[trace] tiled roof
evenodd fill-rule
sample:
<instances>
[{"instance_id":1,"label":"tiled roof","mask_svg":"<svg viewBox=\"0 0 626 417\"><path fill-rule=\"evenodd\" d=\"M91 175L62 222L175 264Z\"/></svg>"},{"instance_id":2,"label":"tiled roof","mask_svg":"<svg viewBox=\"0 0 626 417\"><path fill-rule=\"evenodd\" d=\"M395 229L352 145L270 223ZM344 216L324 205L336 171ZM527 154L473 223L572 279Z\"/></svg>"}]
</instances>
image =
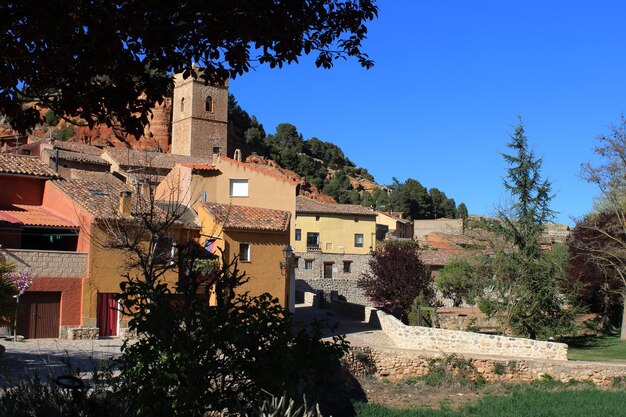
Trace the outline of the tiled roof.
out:
<instances>
[{"instance_id":1,"label":"tiled roof","mask_svg":"<svg viewBox=\"0 0 626 417\"><path fill-rule=\"evenodd\" d=\"M178 155L166 153L143 151L133 150L126 148L118 148L110 147L103 149L103 154L106 152L115 162L122 166L147 167L161 169L171 169L178 163L189 163L210 164L211 158L202 158L183 155Z\"/></svg>"},{"instance_id":2,"label":"tiled roof","mask_svg":"<svg viewBox=\"0 0 626 417\"><path fill-rule=\"evenodd\" d=\"M72 142L56 141L53 147L68 151L77 152L90 155L97 156L101 155L104 149L105 151L109 147L102 149L102 148L87 144L76 142Z\"/></svg>"},{"instance_id":3,"label":"tiled roof","mask_svg":"<svg viewBox=\"0 0 626 417\"><path fill-rule=\"evenodd\" d=\"M182 163L181 166L185 167L190 168L195 171L219 171L219 168L218 168L214 165L209 164L205 163Z\"/></svg>"},{"instance_id":4,"label":"tiled roof","mask_svg":"<svg viewBox=\"0 0 626 417\"><path fill-rule=\"evenodd\" d=\"M284 175L277 170L272 167L238 161L234 159L223 156L219 158L232 164L238 165L246 168L263 174L285 182L295 185L299 184L299 181Z\"/></svg>"},{"instance_id":5,"label":"tiled roof","mask_svg":"<svg viewBox=\"0 0 626 417\"><path fill-rule=\"evenodd\" d=\"M0 210L0 221L5 221L11 223L32 226L40 226L70 228L76 228L78 225L56 215L44 207L31 205L14 204L11 206Z\"/></svg>"},{"instance_id":6,"label":"tiled roof","mask_svg":"<svg viewBox=\"0 0 626 417\"><path fill-rule=\"evenodd\" d=\"M20 175L26 175L50 178L58 177L54 170L46 165L37 157L17 155L5 154L0 154L0 173Z\"/></svg>"},{"instance_id":7,"label":"tiled roof","mask_svg":"<svg viewBox=\"0 0 626 417\"><path fill-rule=\"evenodd\" d=\"M67 195L76 203L82 207L97 219L110 219L121 218L118 211L119 205L120 192L125 191L132 191L130 188L110 174L103 174L99 175L91 175L86 178L54 181L53 184Z\"/></svg>"},{"instance_id":8,"label":"tiled roof","mask_svg":"<svg viewBox=\"0 0 626 417\"><path fill-rule=\"evenodd\" d=\"M214 216L217 222L225 229L252 230L283 232L288 231L291 214L287 211L277 210L213 203L205 202L201 205L206 211Z\"/></svg>"},{"instance_id":9,"label":"tiled roof","mask_svg":"<svg viewBox=\"0 0 626 417\"><path fill-rule=\"evenodd\" d=\"M404 224L409 224L413 223L409 220L399 217L403 214L400 212L387 212L376 210L375 212L378 214L384 215L388 217L392 218Z\"/></svg>"},{"instance_id":10,"label":"tiled roof","mask_svg":"<svg viewBox=\"0 0 626 417\"><path fill-rule=\"evenodd\" d=\"M63 150L59 149L59 158L65 160L95 164L104 165L109 165L109 162L95 155L78 152L70 151ZM48 149L44 151L49 155L52 160L54 160L56 154L55 150Z\"/></svg>"},{"instance_id":11,"label":"tiled roof","mask_svg":"<svg viewBox=\"0 0 626 417\"><path fill-rule=\"evenodd\" d=\"M360 205L344 204L333 204L307 198L303 196L297 196L296 201L296 213L321 214L343 214L354 215L371 216L375 217L376 213L369 209Z\"/></svg>"}]
</instances>

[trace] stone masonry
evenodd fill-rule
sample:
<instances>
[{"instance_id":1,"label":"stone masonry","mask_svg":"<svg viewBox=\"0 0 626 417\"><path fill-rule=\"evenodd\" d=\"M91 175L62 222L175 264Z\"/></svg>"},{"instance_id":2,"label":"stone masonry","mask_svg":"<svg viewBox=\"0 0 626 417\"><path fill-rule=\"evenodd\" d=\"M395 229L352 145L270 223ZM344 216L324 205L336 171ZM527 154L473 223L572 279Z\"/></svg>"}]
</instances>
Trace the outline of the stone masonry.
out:
<instances>
[{"instance_id":1,"label":"stone masonry","mask_svg":"<svg viewBox=\"0 0 626 417\"><path fill-rule=\"evenodd\" d=\"M599 386L608 387L617 380L623 380L626 375L626 365L616 364L538 359L505 359L469 357L465 357L487 381L524 382L529 382L548 376L563 382L569 382L570 380L589 381ZM355 376L375 375L395 380L422 376L429 373L429 360L442 354L401 350L364 347L354 347L344 358L347 367Z\"/></svg>"},{"instance_id":2,"label":"stone masonry","mask_svg":"<svg viewBox=\"0 0 626 417\"><path fill-rule=\"evenodd\" d=\"M23 272L28 271L46 277L83 277L86 273L88 253L56 251L31 250L21 249L0 249L0 261L14 264L15 270L19 272Z\"/></svg>"},{"instance_id":3,"label":"stone masonry","mask_svg":"<svg viewBox=\"0 0 626 417\"><path fill-rule=\"evenodd\" d=\"M537 341L529 339L490 335L428 327L414 326L407 326L394 317L374 308L371 312L370 321L378 322L385 333L399 348L412 349L447 353L476 354L522 358L532 358L558 360L567 361L567 344L561 343Z\"/></svg>"},{"instance_id":4,"label":"stone masonry","mask_svg":"<svg viewBox=\"0 0 626 417\"><path fill-rule=\"evenodd\" d=\"M357 287L356 282L361 275L369 271L369 267L368 263L371 258L369 255L354 255L328 254L313 252L295 253L298 260L298 268L295 269L296 285L296 289L305 292L323 291L326 293L333 291L337 291L339 295L345 297L347 301L360 304L370 305L369 299L364 295L362 290ZM324 278L324 263L332 263L333 267L332 278ZM344 262L350 262L350 272L345 274L344 270ZM306 261L312 261L311 269L306 269Z\"/></svg>"}]
</instances>

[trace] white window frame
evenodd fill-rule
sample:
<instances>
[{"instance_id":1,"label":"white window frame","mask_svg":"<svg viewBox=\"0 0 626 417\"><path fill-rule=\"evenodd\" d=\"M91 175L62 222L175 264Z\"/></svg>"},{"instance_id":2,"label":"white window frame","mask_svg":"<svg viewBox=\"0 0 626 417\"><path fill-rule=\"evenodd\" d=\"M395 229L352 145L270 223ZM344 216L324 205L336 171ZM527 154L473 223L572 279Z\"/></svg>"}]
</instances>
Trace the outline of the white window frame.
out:
<instances>
[{"instance_id":1,"label":"white window frame","mask_svg":"<svg viewBox=\"0 0 626 417\"><path fill-rule=\"evenodd\" d=\"M248 179L229 179L229 193L230 197L249 197L249 183Z\"/></svg>"}]
</instances>

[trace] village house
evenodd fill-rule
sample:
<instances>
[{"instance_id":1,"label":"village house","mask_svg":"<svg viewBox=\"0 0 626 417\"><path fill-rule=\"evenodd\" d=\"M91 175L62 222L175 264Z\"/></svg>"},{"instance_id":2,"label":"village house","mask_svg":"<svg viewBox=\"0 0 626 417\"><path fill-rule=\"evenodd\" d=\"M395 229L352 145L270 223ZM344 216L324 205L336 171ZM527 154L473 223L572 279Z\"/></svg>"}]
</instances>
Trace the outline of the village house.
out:
<instances>
[{"instance_id":1,"label":"village house","mask_svg":"<svg viewBox=\"0 0 626 417\"><path fill-rule=\"evenodd\" d=\"M376 240L381 241L391 238L398 239L413 239L414 231L413 222L402 217L402 213L391 213L379 211L376 211L377 218L376 219Z\"/></svg>"},{"instance_id":2,"label":"village house","mask_svg":"<svg viewBox=\"0 0 626 417\"><path fill-rule=\"evenodd\" d=\"M302 196L298 196L296 202L296 212L294 246L296 255L296 278L305 280L321 278L328 279L348 279L355 280L367 267L368 261L376 246L376 213L364 207L357 205L325 203Z\"/></svg>"},{"instance_id":3,"label":"village house","mask_svg":"<svg viewBox=\"0 0 626 417\"><path fill-rule=\"evenodd\" d=\"M17 329L19 333L30 338L58 337L66 333L68 328L81 326L83 284L88 266L88 244L81 238L82 226L79 220L62 208L62 204L55 197L49 183L60 178L53 170L34 157L10 155L0 155L0 231L0 262L12 264L16 272L27 272L36 276L34 282L20 298L20 314L18 318Z\"/></svg>"}]
</instances>

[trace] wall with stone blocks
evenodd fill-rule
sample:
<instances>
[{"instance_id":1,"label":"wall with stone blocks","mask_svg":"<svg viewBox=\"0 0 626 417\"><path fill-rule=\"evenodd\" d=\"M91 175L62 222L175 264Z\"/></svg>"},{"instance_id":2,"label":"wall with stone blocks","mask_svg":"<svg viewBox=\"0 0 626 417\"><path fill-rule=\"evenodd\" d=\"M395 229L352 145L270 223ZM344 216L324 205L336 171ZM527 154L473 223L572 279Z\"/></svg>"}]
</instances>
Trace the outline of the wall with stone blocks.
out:
<instances>
[{"instance_id":1,"label":"wall with stone blocks","mask_svg":"<svg viewBox=\"0 0 626 417\"><path fill-rule=\"evenodd\" d=\"M19 272L28 271L43 277L83 277L86 273L88 254L80 252L49 251L39 250L13 249L0 249L0 261L14 264L15 270Z\"/></svg>"},{"instance_id":2,"label":"wall with stone blocks","mask_svg":"<svg viewBox=\"0 0 626 417\"><path fill-rule=\"evenodd\" d=\"M529 339L490 335L485 335L476 333L417 326L407 326L394 317L379 310L373 310L370 320L375 320L390 339L400 348L463 354L479 354L483 355L560 360L567 361L567 344L561 343L537 341Z\"/></svg>"},{"instance_id":3,"label":"wall with stone blocks","mask_svg":"<svg viewBox=\"0 0 626 417\"><path fill-rule=\"evenodd\" d=\"M324 263L333 263L333 277L326 280L351 280L355 281L364 273L369 271L369 265L370 255L356 254L330 254L318 252L298 252L294 254L298 260L298 268L295 269L296 279L312 280L319 279L323 279L324 267ZM343 272L344 262L351 262L350 273ZM305 265L306 260L312 261L312 269L306 269Z\"/></svg>"},{"instance_id":4,"label":"wall with stone blocks","mask_svg":"<svg viewBox=\"0 0 626 417\"><path fill-rule=\"evenodd\" d=\"M356 280L334 279L296 279L296 290L304 292L311 292L322 291L328 294L332 291L337 291L339 295L345 297L347 301L358 304L367 305L371 305L371 303L360 288L357 287Z\"/></svg>"},{"instance_id":5,"label":"wall with stone blocks","mask_svg":"<svg viewBox=\"0 0 626 417\"><path fill-rule=\"evenodd\" d=\"M567 382L571 380L590 381L599 386L609 387L617 378L624 378L626 374L626 365L588 362L542 360L530 359L516 360L477 358L467 358L487 381L528 382L548 376L563 382ZM397 380L412 377L418 377L428 374L429 368L429 359L441 355L383 349L375 349L367 347L353 347L349 353L344 357L347 367L355 376L375 375Z\"/></svg>"}]
</instances>

